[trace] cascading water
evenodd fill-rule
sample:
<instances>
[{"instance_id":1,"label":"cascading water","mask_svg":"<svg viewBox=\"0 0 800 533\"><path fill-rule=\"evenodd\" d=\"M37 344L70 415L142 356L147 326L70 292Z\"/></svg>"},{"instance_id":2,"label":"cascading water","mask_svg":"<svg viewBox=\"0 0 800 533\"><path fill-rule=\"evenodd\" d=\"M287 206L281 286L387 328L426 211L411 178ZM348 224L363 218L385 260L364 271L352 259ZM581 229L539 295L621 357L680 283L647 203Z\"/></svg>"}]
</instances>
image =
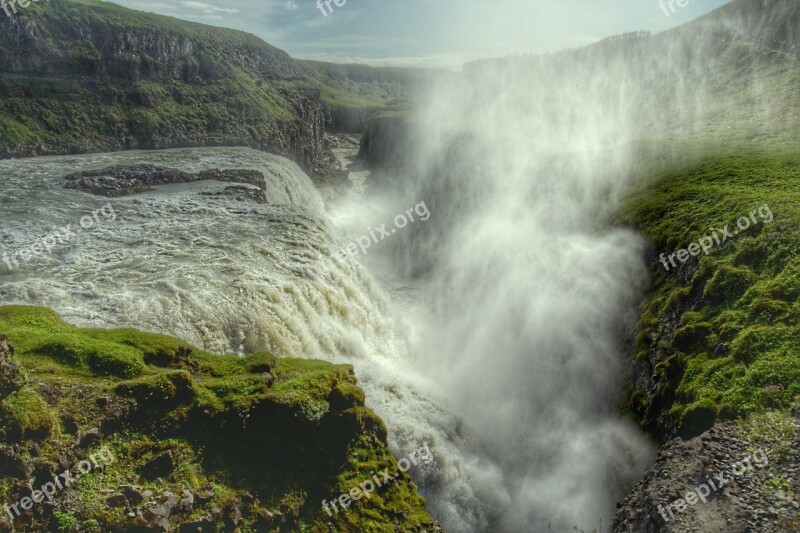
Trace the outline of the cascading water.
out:
<instances>
[{"instance_id":1,"label":"cascading water","mask_svg":"<svg viewBox=\"0 0 800 533\"><path fill-rule=\"evenodd\" d=\"M492 62L443 79L421 98L404 168L381 182L400 185L372 203L388 205L382 215L386 221L411 201L426 201L432 213L429 223L411 228L385 252L399 271L415 281L420 298L410 303L406 315L412 333L410 367L430 380L418 390L439 402L459 422L448 443L437 442L437 448L447 448L441 468L420 478L434 515L451 531L567 531L576 526L588 531L609 524L616 503L649 466L653 451L641 433L615 411L623 388L623 339L636 318L636 304L646 281L642 239L629 230L609 227L607 218L617 204L633 154L630 143L638 126L633 110L645 99L635 72L623 61L583 61L564 57L562 61Z\"/></svg>"},{"instance_id":2,"label":"cascading water","mask_svg":"<svg viewBox=\"0 0 800 533\"><path fill-rule=\"evenodd\" d=\"M359 357L384 351L392 344L390 330L370 316L382 312L379 291L356 263L342 261L331 254L338 239L322 216L322 202L309 179L297 166L283 158L245 149L201 149L43 158L0 162L5 185L0 197L4 212L2 247L9 254L70 223L75 230L81 218L110 201L63 187L65 175L80 170L146 162L193 172L213 168L252 168L265 173L268 206L200 193L220 193L228 184L208 182L161 186L152 192L111 200L116 220L104 220L47 254L35 258L9 272L6 265L0 266L0 298L4 303L19 302L51 306L70 320L83 325L129 325L172 334L216 352L247 352L268 348L285 355L319 358L333 353Z\"/></svg>"}]
</instances>

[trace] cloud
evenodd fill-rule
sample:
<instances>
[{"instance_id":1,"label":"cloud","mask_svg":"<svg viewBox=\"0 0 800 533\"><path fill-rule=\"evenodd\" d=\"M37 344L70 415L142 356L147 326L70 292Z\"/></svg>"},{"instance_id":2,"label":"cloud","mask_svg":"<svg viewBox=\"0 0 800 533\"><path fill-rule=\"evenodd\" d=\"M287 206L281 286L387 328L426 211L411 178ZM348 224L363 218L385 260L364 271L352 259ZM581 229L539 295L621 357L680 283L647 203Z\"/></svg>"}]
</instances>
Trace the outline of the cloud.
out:
<instances>
[{"instance_id":1,"label":"cloud","mask_svg":"<svg viewBox=\"0 0 800 533\"><path fill-rule=\"evenodd\" d=\"M209 15L217 15L220 13L239 13L238 9L223 8L204 3L191 0L180 0L179 4L183 6L199 10Z\"/></svg>"}]
</instances>

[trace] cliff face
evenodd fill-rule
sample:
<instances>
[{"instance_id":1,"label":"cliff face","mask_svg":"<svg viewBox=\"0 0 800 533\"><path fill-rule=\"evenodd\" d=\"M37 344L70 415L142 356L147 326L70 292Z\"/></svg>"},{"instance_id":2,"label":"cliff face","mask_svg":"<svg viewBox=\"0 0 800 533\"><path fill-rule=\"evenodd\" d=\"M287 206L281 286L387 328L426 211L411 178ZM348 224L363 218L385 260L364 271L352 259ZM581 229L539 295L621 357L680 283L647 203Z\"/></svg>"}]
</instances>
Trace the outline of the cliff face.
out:
<instances>
[{"instance_id":1,"label":"cliff face","mask_svg":"<svg viewBox=\"0 0 800 533\"><path fill-rule=\"evenodd\" d=\"M370 119L366 124L366 128L360 143L359 158L363 159L371 169L380 169L389 170L402 168L405 164L408 151L411 146L412 132L412 126L408 119L402 116L386 116Z\"/></svg>"},{"instance_id":2,"label":"cliff face","mask_svg":"<svg viewBox=\"0 0 800 533\"><path fill-rule=\"evenodd\" d=\"M247 146L291 157L315 178L334 172L335 160L324 141L326 128L330 125L341 131L358 131L370 113L396 99L394 80L404 77L384 69L324 67L296 62L284 52L249 34L124 9L118 6L88 0L80 2L67 1L32 5L11 17L0 19L0 158L135 149L206 146Z\"/></svg>"}]
</instances>

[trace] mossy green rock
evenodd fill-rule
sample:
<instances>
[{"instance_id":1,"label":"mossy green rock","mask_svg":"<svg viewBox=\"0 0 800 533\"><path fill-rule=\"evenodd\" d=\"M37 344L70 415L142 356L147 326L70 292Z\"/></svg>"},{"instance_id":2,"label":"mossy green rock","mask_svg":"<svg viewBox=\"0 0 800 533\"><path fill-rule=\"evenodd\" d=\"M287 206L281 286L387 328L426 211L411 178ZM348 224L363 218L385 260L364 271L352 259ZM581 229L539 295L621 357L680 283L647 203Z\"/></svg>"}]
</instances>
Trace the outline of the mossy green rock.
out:
<instances>
[{"instance_id":1,"label":"mossy green rock","mask_svg":"<svg viewBox=\"0 0 800 533\"><path fill-rule=\"evenodd\" d=\"M339 531L433 531L436 527L410 478L405 476L331 518L321 508L322 499L331 501L371 476L370 472L398 468L387 444L387 431L381 420L367 407L350 365L334 365L323 361L279 358L264 352L245 357L209 354L175 338L129 329L79 328L66 323L52 310L23 306L0 307L0 331L16 349L13 358L22 368L26 380L0 403L0 444L20 467L60 471L59 465L81 461L100 446L114 454L115 462L85 476L55 497L53 506L36 506L13 522L19 530L100 532L147 526L147 515L130 518L125 507L108 506L109 495L125 490L132 497L150 490L154 497L192 493L196 497L169 518L171 527L210 521L219 532L235 522L240 531L300 531L327 532L329 523ZM0 478L0 500L14 502L26 494L26 479ZM148 501L129 502L134 512Z\"/></svg>"}]
</instances>

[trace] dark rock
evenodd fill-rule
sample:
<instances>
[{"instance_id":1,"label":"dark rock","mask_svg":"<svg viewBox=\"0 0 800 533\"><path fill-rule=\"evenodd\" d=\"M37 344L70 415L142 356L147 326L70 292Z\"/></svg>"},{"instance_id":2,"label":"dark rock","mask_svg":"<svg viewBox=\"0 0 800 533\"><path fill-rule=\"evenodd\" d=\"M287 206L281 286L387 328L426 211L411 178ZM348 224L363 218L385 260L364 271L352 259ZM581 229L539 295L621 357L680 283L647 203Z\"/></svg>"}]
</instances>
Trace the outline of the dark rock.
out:
<instances>
[{"instance_id":1,"label":"dark rock","mask_svg":"<svg viewBox=\"0 0 800 533\"><path fill-rule=\"evenodd\" d=\"M167 475L173 472L175 468L174 456L171 450L167 450L158 454L144 465L141 470L142 474L149 479L153 479Z\"/></svg>"},{"instance_id":2,"label":"dark rock","mask_svg":"<svg viewBox=\"0 0 800 533\"><path fill-rule=\"evenodd\" d=\"M108 505L113 508L125 508L129 507L129 502L125 495L117 493L109 497L106 501Z\"/></svg>"},{"instance_id":3,"label":"dark rock","mask_svg":"<svg viewBox=\"0 0 800 533\"><path fill-rule=\"evenodd\" d=\"M63 431L68 434L75 435L78 433L79 429L77 422L73 416L67 413L62 412L60 415L61 426Z\"/></svg>"},{"instance_id":4,"label":"dark rock","mask_svg":"<svg viewBox=\"0 0 800 533\"><path fill-rule=\"evenodd\" d=\"M230 502L222 511L223 522L225 526L232 529L237 527L242 520L242 515L240 510L238 506Z\"/></svg>"},{"instance_id":5,"label":"dark rock","mask_svg":"<svg viewBox=\"0 0 800 533\"><path fill-rule=\"evenodd\" d=\"M89 448L100 442L101 436L98 428L93 428L86 432L79 440L78 445L81 448L85 449Z\"/></svg>"},{"instance_id":6,"label":"dark rock","mask_svg":"<svg viewBox=\"0 0 800 533\"><path fill-rule=\"evenodd\" d=\"M269 530L273 526L275 517L273 513L266 509L260 509L256 511L256 518L255 525L258 530Z\"/></svg>"},{"instance_id":7,"label":"dark rock","mask_svg":"<svg viewBox=\"0 0 800 533\"><path fill-rule=\"evenodd\" d=\"M65 187L108 197L120 197L150 191L153 186L209 180L238 183L242 185L227 187L223 194L246 197L260 203L267 203L265 178L262 172L250 169L214 169L192 174L172 168L143 164L128 166L115 166L100 170L81 171L67 176Z\"/></svg>"},{"instance_id":8,"label":"dark rock","mask_svg":"<svg viewBox=\"0 0 800 533\"><path fill-rule=\"evenodd\" d=\"M247 199L253 200L257 203L262 204L268 203L265 190L255 187L238 185L226 187L223 192L210 192L206 191L199 193L202 195L207 197L232 196L239 201L243 201Z\"/></svg>"},{"instance_id":9,"label":"dark rock","mask_svg":"<svg viewBox=\"0 0 800 533\"><path fill-rule=\"evenodd\" d=\"M31 470L26 461L10 446L0 444L0 477L8 477L22 479L27 479L31 472Z\"/></svg>"},{"instance_id":10,"label":"dark rock","mask_svg":"<svg viewBox=\"0 0 800 533\"><path fill-rule=\"evenodd\" d=\"M123 166L115 166L100 170L83 171L67 176L66 188L80 190L98 195L110 197L119 197L149 191L153 185L194 181L192 175L172 168L160 167L152 165L141 164L127 167Z\"/></svg>"},{"instance_id":11,"label":"dark rock","mask_svg":"<svg viewBox=\"0 0 800 533\"><path fill-rule=\"evenodd\" d=\"M145 500L145 496L138 488L131 485L123 485L119 487L121 491L132 505L137 505Z\"/></svg>"}]
</instances>

